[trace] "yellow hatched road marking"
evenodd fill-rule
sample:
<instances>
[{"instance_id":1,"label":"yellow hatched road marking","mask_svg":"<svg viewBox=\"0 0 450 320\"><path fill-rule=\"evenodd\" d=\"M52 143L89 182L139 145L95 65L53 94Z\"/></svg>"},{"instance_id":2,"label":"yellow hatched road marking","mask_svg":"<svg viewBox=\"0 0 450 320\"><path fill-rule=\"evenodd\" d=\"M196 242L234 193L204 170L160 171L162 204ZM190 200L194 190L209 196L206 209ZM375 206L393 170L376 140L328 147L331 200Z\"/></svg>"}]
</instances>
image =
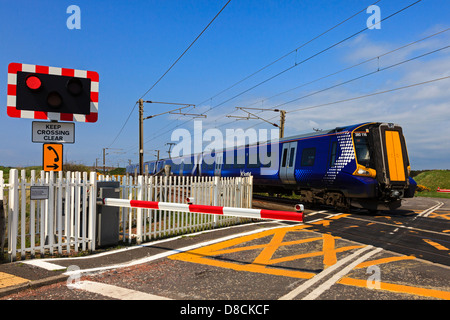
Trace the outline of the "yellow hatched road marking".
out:
<instances>
[{"instance_id":1,"label":"yellow hatched road marking","mask_svg":"<svg viewBox=\"0 0 450 320\"><path fill-rule=\"evenodd\" d=\"M201 264L241 271L274 275L305 279L311 279L316 275L315 273L291 270L280 268L270 268L275 264L307 258L323 256L323 264L325 268L337 263L336 253L343 252L360 248L365 246L357 245L336 248L335 240L340 238L327 234L323 234L318 237L313 237L292 241L282 242L288 232L312 232L304 229L311 227L306 225L292 227L268 230L262 232L233 239L170 256L169 259ZM442 299L450 299L450 292L446 291L431 289L385 282L380 282L380 288L374 290L383 290L392 292L409 294ZM305 244L314 242L317 241L322 241L322 250L275 258L273 256L279 248L291 245ZM217 259L217 256L232 253L249 251L252 250L260 250L256 257L251 263L233 262ZM416 259L414 256L396 256L366 261L359 264L354 269L366 268L372 265L380 265L399 261ZM367 280L348 277L344 277L336 283L346 285L367 288ZM245 243L268 236L272 237L268 243L245 246Z\"/></svg>"},{"instance_id":2,"label":"yellow hatched road marking","mask_svg":"<svg viewBox=\"0 0 450 320\"><path fill-rule=\"evenodd\" d=\"M26 279L10 274L2 272L0 272L0 288L4 288L9 287L15 285L21 284L27 282L31 281L27 279Z\"/></svg>"},{"instance_id":3,"label":"yellow hatched road marking","mask_svg":"<svg viewBox=\"0 0 450 320\"><path fill-rule=\"evenodd\" d=\"M371 289L374 290L382 290L399 293L404 293L422 296L426 297L430 297L448 300L450 300L450 292L446 291L437 290L418 287L403 285L396 284L384 282L380 282L380 289ZM350 277L345 277L338 281L337 283L341 284L367 288L367 280L348 278Z\"/></svg>"},{"instance_id":4,"label":"yellow hatched road marking","mask_svg":"<svg viewBox=\"0 0 450 320\"><path fill-rule=\"evenodd\" d=\"M448 251L449 249L446 247L440 244L429 239L423 239L423 241L424 241L437 249L440 250Z\"/></svg>"},{"instance_id":5,"label":"yellow hatched road marking","mask_svg":"<svg viewBox=\"0 0 450 320\"><path fill-rule=\"evenodd\" d=\"M391 257L374 260L368 261L361 263L354 268L355 269L367 268L368 267L374 265L378 265L393 262L397 261L410 260L416 259L416 257L412 256L399 256L397 257Z\"/></svg>"},{"instance_id":6,"label":"yellow hatched road marking","mask_svg":"<svg viewBox=\"0 0 450 320\"><path fill-rule=\"evenodd\" d=\"M437 211L435 212L431 212L428 217L433 218L441 218L445 219L450 220L450 212L446 211Z\"/></svg>"}]
</instances>

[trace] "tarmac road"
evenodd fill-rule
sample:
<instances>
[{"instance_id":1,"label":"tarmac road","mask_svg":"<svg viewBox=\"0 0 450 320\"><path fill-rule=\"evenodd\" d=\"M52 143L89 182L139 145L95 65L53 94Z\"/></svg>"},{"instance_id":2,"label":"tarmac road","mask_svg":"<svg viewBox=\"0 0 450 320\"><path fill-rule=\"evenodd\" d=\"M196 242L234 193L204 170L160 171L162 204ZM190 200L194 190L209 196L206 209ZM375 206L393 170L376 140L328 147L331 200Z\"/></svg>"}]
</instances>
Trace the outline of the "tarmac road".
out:
<instances>
[{"instance_id":1,"label":"tarmac road","mask_svg":"<svg viewBox=\"0 0 450 320\"><path fill-rule=\"evenodd\" d=\"M215 307L214 315L230 315L234 312L262 312L267 304L272 311L279 307L274 300L399 300L450 299L450 199L415 198L406 201L399 210L372 215L361 210L343 213L326 210L305 210L304 223L294 223L267 221L202 232L195 234L157 241L138 246L86 257L57 259L43 259L0 265L0 296L6 300L89 300L174 299L179 302L170 309L175 314L198 312L209 312L206 306ZM243 303L250 300L265 300L260 303ZM192 311L187 307L186 300L191 301ZM206 300L217 300L215 304L207 304ZM268 204L254 203L260 208ZM237 307L224 301L234 301ZM8 278L14 284L8 285ZM280 209L272 204L272 209Z\"/></svg>"}]
</instances>

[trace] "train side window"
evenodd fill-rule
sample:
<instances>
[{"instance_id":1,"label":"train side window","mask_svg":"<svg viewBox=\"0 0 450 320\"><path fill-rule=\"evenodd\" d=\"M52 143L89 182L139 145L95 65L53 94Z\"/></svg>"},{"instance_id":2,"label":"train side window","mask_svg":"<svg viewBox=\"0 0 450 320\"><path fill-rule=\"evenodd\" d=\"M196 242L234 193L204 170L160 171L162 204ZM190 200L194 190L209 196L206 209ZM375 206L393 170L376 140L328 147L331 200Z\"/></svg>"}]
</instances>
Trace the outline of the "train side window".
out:
<instances>
[{"instance_id":1,"label":"train side window","mask_svg":"<svg viewBox=\"0 0 450 320\"><path fill-rule=\"evenodd\" d=\"M290 155L289 163L289 167L293 167L294 162L295 148L291 148Z\"/></svg>"},{"instance_id":2,"label":"train side window","mask_svg":"<svg viewBox=\"0 0 450 320\"><path fill-rule=\"evenodd\" d=\"M270 167L271 165L271 160L272 154L271 149L271 145L268 145L267 147L267 151L259 151L258 163L262 164L261 165L261 167Z\"/></svg>"},{"instance_id":3,"label":"train side window","mask_svg":"<svg viewBox=\"0 0 450 320\"><path fill-rule=\"evenodd\" d=\"M332 143L331 150L329 166L330 167L334 166L336 161L337 151L337 143L336 141Z\"/></svg>"},{"instance_id":4,"label":"train side window","mask_svg":"<svg viewBox=\"0 0 450 320\"><path fill-rule=\"evenodd\" d=\"M315 161L315 158L316 148L305 148L304 150L303 148L302 154L301 165L304 166L313 166Z\"/></svg>"},{"instance_id":5,"label":"train side window","mask_svg":"<svg viewBox=\"0 0 450 320\"><path fill-rule=\"evenodd\" d=\"M288 149L286 147L283 151L282 166L282 167L286 167L287 153Z\"/></svg>"},{"instance_id":6,"label":"train side window","mask_svg":"<svg viewBox=\"0 0 450 320\"><path fill-rule=\"evenodd\" d=\"M238 168L241 169L245 168L245 161L246 163L245 154L245 150L240 149L235 151L235 157L234 168Z\"/></svg>"}]
</instances>

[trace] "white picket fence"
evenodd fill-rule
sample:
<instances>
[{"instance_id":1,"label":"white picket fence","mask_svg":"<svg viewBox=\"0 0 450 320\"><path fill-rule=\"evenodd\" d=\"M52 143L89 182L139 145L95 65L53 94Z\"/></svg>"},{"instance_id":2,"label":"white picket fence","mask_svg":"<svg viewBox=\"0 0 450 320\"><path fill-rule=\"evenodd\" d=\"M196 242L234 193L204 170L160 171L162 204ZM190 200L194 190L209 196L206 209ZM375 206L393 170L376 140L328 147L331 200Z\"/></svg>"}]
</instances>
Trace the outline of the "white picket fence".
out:
<instances>
[{"instance_id":1,"label":"white picket fence","mask_svg":"<svg viewBox=\"0 0 450 320\"><path fill-rule=\"evenodd\" d=\"M253 187L252 177L234 178L175 176L140 176L136 179L127 176L121 182L121 198L126 199L180 203L184 203L187 197L191 198L195 204L238 207L243 208L251 208ZM121 222L123 235L130 243L133 238L140 242L178 234L194 232L205 229L239 223L249 219L205 214L176 212L163 210L127 208L121 208Z\"/></svg>"},{"instance_id":2,"label":"white picket fence","mask_svg":"<svg viewBox=\"0 0 450 320\"><path fill-rule=\"evenodd\" d=\"M90 173L89 178L87 173L69 172L65 175L61 172L57 174L42 171L37 176L35 171L31 171L31 177L27 180L25 170L21 170L20 177L18 169L11 169L9 173L9 183L5 185L2 171L0 171L0 193L6 201L8 255L12 261L16 260L18 254L24 260L27 256L27 252L32 259L38 254L42 256L48 254L65 254L87 249L95 250L95 237L96 197L89 197L90 193L96 195L96 173ZM31 200L31 187L48 187L48 199L42 200Z\"/></svg>"},{"instance_id":3,"label":"white picket fence","mask_svg":"<svg viewBox=\"0 0 450 320\"><path fill-rule=\"evenodd\" d=\"M68 255L87 250L92 251L96 248L97 181L120 181L120 197L124 199L158 201L185 203L186 198L194 198L194 203L199 204L251 208L253 187L252 177L234 178L205 177L151 176L140 176L135 179L129 176L117 177L99 176L95 173L66 172L66 174L40 171L37 175L33 170L31 176L27 178L24 170L10 169L8 183L4 182L2 170L0 173L0 199L6 202L7 228L7 252L11 261L48 255ZM202 214L145 209L120 208L119 215L120 220L119 227L120 241L131 243L145 241L244 222L249 219ZM30 189L35 186L48 187L48 199L40 200L30 200ZM0 252L3 255L3 247Z\"/></svg>"}]
</instances>

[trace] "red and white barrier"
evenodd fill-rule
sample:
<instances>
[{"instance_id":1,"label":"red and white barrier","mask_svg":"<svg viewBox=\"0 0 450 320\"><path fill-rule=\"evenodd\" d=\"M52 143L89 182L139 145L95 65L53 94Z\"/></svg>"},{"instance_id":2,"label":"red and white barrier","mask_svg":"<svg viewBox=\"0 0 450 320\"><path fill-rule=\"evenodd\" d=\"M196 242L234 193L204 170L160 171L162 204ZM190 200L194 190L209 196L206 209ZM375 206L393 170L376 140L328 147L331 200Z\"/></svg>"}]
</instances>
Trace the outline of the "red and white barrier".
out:
<instances>
[{"instance_id":1,"label":"red and white barrier","mask_svg":"<svg viewBox=\"0 0 450 320\"><path fill-rule=\"evenodd\" d=\"M303 222L303 205L295 205L296 212L259 209L252 209L203 205L189 204L175 203L133 200L110 198L103 198L103 204L107 206L152 209L176 211L184 212L197 213L212 214L251 218L266 219L283 220L296 221ZM190 202L191 198L187 200Z\"/></svg>"},{"instance_id":2,"label":"red and white barrier","mask_svg":"<svg viewBox=\"0 0 450 320\"><path fill-rule=\"evenodd\" d=\"M437 192L450 193L450 189L440 189L438 186L437 191Z\"/></svg>"}]
</instances>

